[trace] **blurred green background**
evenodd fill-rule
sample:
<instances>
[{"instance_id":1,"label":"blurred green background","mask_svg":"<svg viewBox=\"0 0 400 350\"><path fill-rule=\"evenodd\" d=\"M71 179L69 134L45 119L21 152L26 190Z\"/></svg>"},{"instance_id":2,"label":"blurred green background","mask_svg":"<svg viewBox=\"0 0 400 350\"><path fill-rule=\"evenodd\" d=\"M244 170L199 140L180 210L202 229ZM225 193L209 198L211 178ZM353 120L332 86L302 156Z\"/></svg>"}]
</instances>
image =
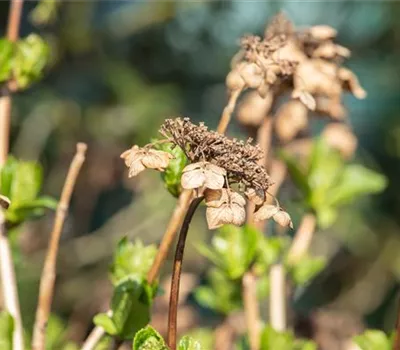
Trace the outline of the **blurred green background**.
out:
<instances>
[{"instance_id":1,"label":"blurred green background","mask_svg":"<svg viewBox=\"0 0 400 350\"><path fill-rule=\"evenodd\" d=\"M12 114L12 154L20 158L42 162L45 172L45 193L58 197L77 141L87 142L89 147L87 161L79 179L63 235L59 261L54 311L67 323L71 338L79 342L91 328L91 316L107 307L111 288L107 279L107 268L116 243L125 234L131 239L140 238L146 243L159 241L175 202L164 188L155 172L128 181L120 153L133 144L142 145L157 134L158 127L166 117L184 115L215 128L226 101L224 80L230 66L230 59L237 50L239 37L246 33L261 34L269 18L283 9L298 26L329 24L338 30L338 42L352 50L352 56L347 64L359 77L368 94L368 99L359 101L349 96L346 100L352 125L360 142L357 158L363 162L381 170L389 178L389 186L383 194L364 199L342 213L340 221L331 230L317 234L312 251L329 257L329 267L309 285L296 292L293 306L298 312L296 323L299 332L307 335L310 327L324 336L327 328L336 326L346 333L346 321L355 327L369 326L388 330L393 326L400 278L400 184L400 83L400 3L384 1L295 2L291 1L266 2L228 1L91 1L61 1L53 21L43 26L34 26L29 15L37 3L29 0L24 7L21 36L37 31L51 44L52 59L44 80L27 91L15 96ZM24 323L31 325L37 298L38 281L52 220L50 215L43 219L27 224L15 245L16 249ZM198 215L191 237L185 264L187 271L201 277L208 266L194 248L197 242L209 239L202 216ZM9 2L0 1L0 33L4 36ZM194 316L193 324L210 324L210 315L202 313L202 317ZM234 121L228 133L245 137L242 128ZM153 322L165 323L165 312L159 304L160 315Z\"/></svg>"}]
</instances>

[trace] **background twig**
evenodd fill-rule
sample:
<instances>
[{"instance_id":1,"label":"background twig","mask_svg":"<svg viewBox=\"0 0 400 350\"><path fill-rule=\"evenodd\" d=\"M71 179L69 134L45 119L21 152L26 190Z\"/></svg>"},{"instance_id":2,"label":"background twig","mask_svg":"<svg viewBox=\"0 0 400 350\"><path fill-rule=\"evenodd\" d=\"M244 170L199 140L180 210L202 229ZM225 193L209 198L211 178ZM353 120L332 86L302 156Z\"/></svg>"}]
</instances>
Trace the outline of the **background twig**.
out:
<instances>
[{"instance_id":1,"label":"background twig","mask_svg":"<svg viewBox=\"0 0 400 350\"><path fill-rule=\"evenodd\" d=\"M23 330L20 309L17 286L10 245L5 226L5 219L3 209L0 207L0 254L1 282L5 309L10 313L14 320L13 347L14 350L23 350L24 346L23 339ZM11 112L11 96L6 86L0 92L0 171L3 166L7 158L9 149L9 139ZM7 34L8 41L16 41L18 37L22 10L23 4L23 0L13 0L10 5Z\"/></svg>"},{"instance_id":2,"label":"background twig","mask_svg":"<svg viewBox=\"0 0 400 350\"><path fill-rule=\"evenodd\" d=\"M72 193L80 170L85 159L85 155L87 147L86 144L80 143L77 146L77 150L69 169L62 192L60 201L58 205L54 224L50 239L47 255L45 261L40 284L38 306L36 312L36 317L33 334L32 347L35 350L45 350L45 340L46 326L50 313L53 296L55 277L57 256L60 238L62 230L69 206Z\"/></svg>"}]
</instances>

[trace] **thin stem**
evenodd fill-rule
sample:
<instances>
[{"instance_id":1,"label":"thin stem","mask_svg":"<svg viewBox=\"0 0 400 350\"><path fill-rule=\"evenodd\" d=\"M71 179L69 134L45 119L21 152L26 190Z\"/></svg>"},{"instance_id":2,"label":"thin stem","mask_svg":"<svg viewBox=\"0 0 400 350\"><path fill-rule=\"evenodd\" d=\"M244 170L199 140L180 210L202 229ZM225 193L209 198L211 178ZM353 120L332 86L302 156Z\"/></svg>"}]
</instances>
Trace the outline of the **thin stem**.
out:
<instances>
[{"instance_id":1,"label":"thin stem","mask_svg":"<svg viewBox=\"0 0 400 350\"><path fill-rule=\"evenodd\" d=\"M224 134L228 126L231 119L232 114L235 108L238 98L242 92L241 88L236 90L232 91L227 104L223 111L219 124L217 128L217 132Z\"/></svg>"},{"instance_id":2,"label":"thin stem","mask_svg":"<svg viewBox=\"0 0 400 350\"><path fill-rule=\"evenodd\" d=\"M215 349L222 350L231 350L233 346L233 342L235 337L235 330L232 326L231 323L230 316L227 316L223 322L223 323L218 326L215 330Z\"/></svg>"},{"instance_id":3,"label":"thin stem","mask_svg":"<svg viewBox=\"0 0 400 350\"><path fill-rule=\"evenodd\" d=\"M270 306L269 304L270 315L269 319L272 328L278 331L284 331L286 328L286 292L285 269L282 263L277 263L270 268L270 281L271 285L270 290Z\"/></svg>"},{"instance_id":4,"label":"thin stem","mask_svg":"<svg viewBox=\"0 0 400 350\"><path fill-rule=\"evenodd\" d=\"M84 343L81 348L81 350L90 350L94 349L99 342L105 334L104 328L96 326L89 335L86 339Z\"/></svg>"},{"instance_id":5,"label":"thin stem","mask_svg":"<svg viewBox=\"0 0 400 350\"><path fill-rule=\"evenodd\" d=\"M51 309L53 297L56 269L56 265L59 243L64 223L68 210L73 190L79 173L84 161L87 148L86 144L80 143L77 146L77 151L71 163L63 188L60 201L58 205L53 228L51 235L40 283L38 304L36 312L36 316L33 333L32 350L45 350L45 345L46 327Z\"/></svg>"},{"instance_id":6,"label":"thin stem","mask_svg":"<svg viewBox=\"0 0 400 350\"><path fill-rule=\"evenodd\" d=\"M304 215L302 219L298 229L295 235L288 253L288 262L293 264L299 260L308 250L312 240L316 227L316 218L314 214L309 213L309 214Z\"/></svg>"},{"instance_id":7,"label":"thin stem","mask_svg":"<svg viewBox=\"0 0 400 350\"><path fill-rule=\"evenodd\" d=\"M5 309L10 313L14 320L13 347L14 350L24 350L22 321L19 302L17 285L10 244L7 234L5 218L3 208L0 208L0 259L1 281ZM11 113L11 96L7 88L0 90L0 170L7 159L9 148L9 136ZM12 41L16 41L18 37L23 4L23 0L12 0L9 12L7 35L8 40Z\"/></svg>"},{"instance_id":8,"label":"thin stem","mask_svg":"<svg viewBox=\"0 0 400 350\"><path fill-rule=\"evenodd\" d=\"M185 217L180 231L174 259L172 279L171 285L169 309L168 326L168 335L167 342L170 349L175 350L177 342L177 317L179 293L180 281L185 245L190 223L197 208L203 199L205 197L199 197L192 200Z\"/></svg>"},{"instance_id":9,"label":"thin stem","mask_svg":"<svg viewBox=\"0 0 400 350\"><path fill-rule=\"evenodd\" d=\"M258 300L257 295L257 284L256 277L250 270L244 274L242 282L244 308L245 312L245 316L251 350L259 350L260 346L260 316Z\"/></svg>"},{"instance_id":10,"label":"thin stem","mask_svg":"<svg viewBox=\"0 0 400 350\"><path fill-rule=\"evenodd\" d=\"M13 318L14 322L13 345L13 350L24 350L23 331L20 309L17 286L15 272L12 257L11 247L7 235L5 217L3 208L0 208L0 257L1 277L3 296L5 308Z\"/></svg>"},{"instance_id":11,"label":"thin stem","mask_svg":"<svg viewBox=\"0 0 400 350\"><path fill-rule=\"evenodd\" d=\"M164 234L152 266L148 274L147 278L150 285L155 281L159 274L161 268L167 256L171 246L175 238L176 233L181 225L186 212L192 198L192 191L184 190L179 197L178 201Z\"/></svg>"}]
</instances>

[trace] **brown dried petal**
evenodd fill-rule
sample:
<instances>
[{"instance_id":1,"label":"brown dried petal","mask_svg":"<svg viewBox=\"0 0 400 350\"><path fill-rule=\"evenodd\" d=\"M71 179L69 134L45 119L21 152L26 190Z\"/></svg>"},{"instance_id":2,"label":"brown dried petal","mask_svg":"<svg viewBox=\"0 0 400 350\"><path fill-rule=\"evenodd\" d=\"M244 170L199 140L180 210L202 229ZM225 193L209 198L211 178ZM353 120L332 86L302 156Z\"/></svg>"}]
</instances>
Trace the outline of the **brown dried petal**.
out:
<instances>
[{"instance_id":1,"label":"brown dried petal","mask_svg":"<svg viewBox=\"0 0 400 350\"><path fill-rule=\"evenodd\" d=\"M251 188L247 188L245 192L246 197L252 202L256 205L261 205L265 200L265 196L263 192L255 190L256 189Z\"/></svg>"},{"instance_id":2,"label":"brown dried petal","mask_svg":"<svg viewBox=\"0 0 400 350\"><path fill-rule=\"evenodd\" d=\"M7 209L8 209L11 203L10 199L8 197L1 195L0 196L0 207L6 210Z\"/></svg>"},{"instance_id":3,"label":"brown dried petal","mask_svg":"<svg viewBox=\"0 0 400 350\"><path fill-rule=\"evenodd\" d=\"M235 69L234 69L228 73L226 80L226 85L228 89L232 91L236 90L240 90L244 88L245 86L245 82L238 70L236 67Z\"/></svg>"},{"instance_id":4,"label":"brown dried petal","mask_svg":"<svg viewBox=\"0 0 400 350\"><path fill-rule=\"evenodd\" d=\"M139 174L141 172L146 169L141 160L141 158L137 158L139 159L135 160L130 164L129 169L129 175L128 175L130 178L135 176Z\"/></svg>"},{"instance_id":5,"label":"brown dried petal","mask_svg":"<svg viewBox=\"0 0 400 350\"><path fill-rule=\"evenodd\" d=\"M309 92L305 91L294 90L292 93L292 97L294 98L298 98L307 108L311 110L315 110L316 106L316 103L314 98Z\"/></svg>"},{"instance_id":6,"label":"brown dried petal","mask_svg":"<svg viewBox=\"0 0 400 350\"><path fill-rule=\"evenodd\" d=\"M231 205L232 215L232 219L231 223L237 226L241 226L245 223L246 213L244 206L242 206L237 204L233 204Z\"/></svg>"},{"instance_id":7,"label":"brown dried petal","mask_svg":"<svg viewBox=\"0 0 400 350\"><path fill-rule=\"evenodd\" d=\"M184 189L194 189L202 187L205 183L206 179L205 173L204 173L203 169L196 169L194 170L188 171L184 171L181 178L181 184Z\"/></svg>"},{"instance_id":8,"label":"brown dried petal","mask_svg":"<svg viewBox=\"0 0 400 350\"><path fill-rule=\"evenodd\" d=\"M293 229L293 224L289 214L286 212L282 210L280 210L275 214L273 216L274 221L283 227L289 227Z\"/></svg>"},{"instance_id":9,"label":"brown dried petal","mask_svg":"<svg viewBox=\"0 0 400 350\"><path fill-rule=\"evenodd\" d=\"M227 192L225 189L221 189L217 190L206 189L205 193L205 202L208 207L213 207L217 208L224 204L228 203L229 199Z\"/></svg>"},{"instance_id":10,"label":"brown dried petal","mask_svg":"<svg viewBox=\"0 0 400 350\"><path fill-rule=\"evenodd\" d=\"M205 166L205 162L195 162L197 163L192 163L187 165L183 170L183 173L194 170L202 168Z\"/></svg>"},{"instance_id":11,"label":"brown dried petal","mask_svg":"<svg viewBox=\"0 0 400 350\"><path fill-rule=\"evenodd\" d=\"M267 220L271 218L276 214L279 212L279 208L274 205L269 204L265 204L259 208L254 214L254 220L256 221L260 221Z\"/></svg>"},{"instance_id":12,"label":"brown dried petal","mask_svg":"<svg viewBox=\"0 0 400 350\"><path fill-rule=\"evenodd\" d=\"M263 99L257 91L250 91L243 99L243 101L239 104L238 108L237 117L240 122L245 125L255 126L259 126L267 115L270 110L272 103L272 94L268 93Z\"/></svg>"},{"instance_id":13,"label":"brown dried petal","mask_svg":"<svg viewBox=\"0 0 400 350\"><path fill-rule=\"evenodd\" d=\"M146 151L144 155L143 154L142 162L144 166L148 168L155 169L163 170L168 166L169 162L173 157L170 153L162 151L150 149L151 150Z\"/></svg>"},{"instance_id":14,"label":"brown dried petal","mask_svg":"<svg viewBox=\"0 0 400 350\"><path fill-rule=\"evenodd\" d=\"M365 90L363 89L358 80L358 79L354 73L348 69L344 68L340 68L339 71L339 77L344 83L348 85L348 89L350 90L353 95L359 99L363 99L365 98L367 94Z\"/></svg>"},{"instance_id":15,"label":"brown dried petal","mask_svg":"<svg viewBox=\"0 0 400 350\"><path fill-rule=\"evenodd\" d=\"M278 111L277 116L275 120L275 125L276 131L279 137L283 142L287 142L291 140L296 136L298 132L302 130L307 126L308 122L308 116L307 118L308 111L306 106L301 102L296 100L292 100L282 106Z\"/></svg>"},{"instance_id":16,"label":"brown dried petal","mask_svg":"<svg viewBox=\"0 0 400 350\"><path fill-rule=\"evenodd\" d=\"M332 42L327 42L320 46L313 52L312 56L316 58L320 58L331 59L337 56L345 57L349 57L351 53L350 50L342 46L335 44Z\"/></svg>"},{"instance_id":17,"label":"brown dried petal","mask_svg":"<svg viewBox=\"0 0 400 350\"><path fill-rule=\"evenodd\" d=\"M246 201L245 198L238 193L233 191L228 190L228 195L231 203L236 204L243 207L246 205Z\"/></svg>"},{"instance_id":18,"label":"brown dried petal","mask_svg":"<svg viewBox=\"0 0 400 350\"><path fill-rule=\"evenodd\" d=\"M325 128L321 134L323 138L332 148L337 149L341 153L343 157L347 159L351 158L354 154L357 147L357 139L349 127L343 124L337 123L329 123Z\"/></svg>"},{"instance_id":19,"label":"brown dried petal","mask_svg":"<svg viewBox=\"0 0 400 350\"><path fill-rule=\"evenodd\" d=\"M262 84L263 80L262 70L261 69L257 64L253 63L247 63L239 67L239 71L241 76L249 88L257 88Z\"/></svg>"},{"instance_id":20,"label":"brown dried petal","mask_svg":"<svg viewBox=\"0 0 400 350\"><path fill-rule=\"evenodd\" d=\"M206 170L214 173L218 175L226 176L226 170L223 168L218 166L211 163L206 163L205 168Z\"/></svg>"},{"instance_id":21,"label":"brown dried petal","mask_svg":"<svg viewBox=\"0 0 400 350\"><path fill-rule=\"evenodd\" d=\"M332 39L337 36L337 31L333 28L327 25L317 25L312 27L308 30L310 35L315 39L320 40L327 40Z\"/></svg>"},{"instance_id":22,"label":"brown dried petal","mask_svg":"<svg viewBox=\"0 0 400 350\"><path fill-rule=\"evenodd\" d=\"M127 167L130 167L135 158L140 150L140 148L136 145L135 145L130 149L125 151L119 156L126 161L125 162L125 163Z\"/></svg>"},{"instance_id":23,"label":"brown dried petal","mask_svg":"<svg viewBox=\"0 0 400 350\"><path fill-rule=\"evenodd\" d=\"M212 207L208 207L206 211L206 218L209 230L210 229L215 229L227 224L231 223L233 219L233 214L231 209L226 204L222 206L217 208Z\"/></svg>"}]
</instances>

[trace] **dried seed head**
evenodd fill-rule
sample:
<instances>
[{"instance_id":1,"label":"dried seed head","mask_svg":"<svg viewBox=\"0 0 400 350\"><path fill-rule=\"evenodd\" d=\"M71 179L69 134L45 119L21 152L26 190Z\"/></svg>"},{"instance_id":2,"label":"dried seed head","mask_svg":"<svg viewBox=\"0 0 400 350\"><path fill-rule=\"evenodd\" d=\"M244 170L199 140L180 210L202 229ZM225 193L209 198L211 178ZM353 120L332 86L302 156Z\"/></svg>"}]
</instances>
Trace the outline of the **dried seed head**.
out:
<instances>
[{"instance_id":1,"label":"dried seed head","mask_svg":"<svg viewBox=\"0 0 400 350\"><path fill-rule=\"evenodd\" d=\"M7 210L11 204L11 202L9 198L5 196L1 195L0 196L0 207L5 210Z\"/></svg>"},{"instance_id":2,"label":"dried seed head","mask_svg":"<svg viewBox=\"0 0 400 350\"><path fill-rule=\"evenodd\" d=\"M312 54L313 57L317 58L332 59L336 57L346 57L344 58L350 57L351 52L350 51L350 50L340 45L335 44L332 42L326 42L318 47Z\"/></svg>"},{"instance_id":3,"label":"dried seed head","mask_svg":"<svg viewBox=\"0 0 400 350\"><path fill-rule=\"evenodd\" d=\"M332 98L324 96L318 96L316 99L316 111L318 114L325 115L333 119L341 121L347 117L347 111L340 99L336 98Z\"/></svg>"},{"instance_id":4,"label":"dried seed head","mask_svg":"<svg viewBox=\"0 0 400 350\"><path fill-rule=\"evenodd\" d=\"M358 79L354 73L348 69L344 68L340 68L338 72L339 79L343 82L344 86L344 88L351 92L353 95L359 99L363 99L365 98L367 94L365 90L363 89L358 80Z\"/></svg>"},{"instance_id":5,"label":"dried seed head","mask_svg":"<svg viewBox=\"0 0 400 350\"><path fill-rule=\"evenodd\" d=\"M307 118L308 111L306 106L301 102L296 100L292 100L282 106L278 111L275 121L275 126L277 134L281 141L286 142L290 141L297 135L299 131L303 130L308 124L308 116Z\"/></svg>"},{"instance_id":6,"label":"dried seed head","mask_svg":"<svg viewBox=\"0 0 400 350\"><path fill-rule=\"evenodd\" d=\"M188 165L184 168L181 180L181 184L184 189L195 189L203 187L216 190L216 189L220 189L224 186L226 173L226 170L220 167L215 165L208 162L196 162Z\"/></svg>"},{"instance_id":7,"label":"dried seed head","mask_svg":"<svg viewBox=\"0 0 400 350\"><path fill-rule=\"evenodd\" d=\"M315 110L316 106L316 103L314 98L309 92L302 90L293 90L292 94L292 98L297 99L299 99L303 105L307 107L310 110Z\"/></svg>"},{"instance_id":8,"label":"dried seed head","mask_svg":"<svg viewBox=\"0 0 400 350\"><path fill-rule=\"evenodd\" d=\"M349 127L344 124L338 123L331 123L326 126L321 135L324 140L333 148L339 151L345 159L350 159L354 154L357 147L357 139Z\"/></svg>"},{"instance_id":9,"label":"dried seed head","mask_svg":"<svg viewBox=\"0 0 400 350\"><path fill-rule=\"evenodd\" d=\"M161 171L164 171L173 157L170 153L162 151L152 149L144 148L140 148L135 144L131 149L126 151L121 154L121 158L125 160L125 164L129 169L129 177L135 176L147 168L154 169Z\"/></svg>"},{"instance_id":10,"label":"dried seed head","mask_svg":"<svg viewBox=\"0 0 400 350\"><path fill-rule=\"evenodd\" d=\"M206 213L206 217L209 229L215 229L225 224L233 224L237 226L243 225L245 221L245 199L239 194L229 189L224 188L219 190L206 190L205 195L207 208Z\"/></svg>"},{"instance_id":11,"label":"dried seed head","mask_svg":"<svg viewBox=\"0 0 400 350\"><path fill-rule=\"evenodd\" d=\"M246 84L240 73L237 69L232 69L227 76L226 81L226 85L228 89L232 91L245 89L244 88Z\"/></svg>"}]
</instances>

